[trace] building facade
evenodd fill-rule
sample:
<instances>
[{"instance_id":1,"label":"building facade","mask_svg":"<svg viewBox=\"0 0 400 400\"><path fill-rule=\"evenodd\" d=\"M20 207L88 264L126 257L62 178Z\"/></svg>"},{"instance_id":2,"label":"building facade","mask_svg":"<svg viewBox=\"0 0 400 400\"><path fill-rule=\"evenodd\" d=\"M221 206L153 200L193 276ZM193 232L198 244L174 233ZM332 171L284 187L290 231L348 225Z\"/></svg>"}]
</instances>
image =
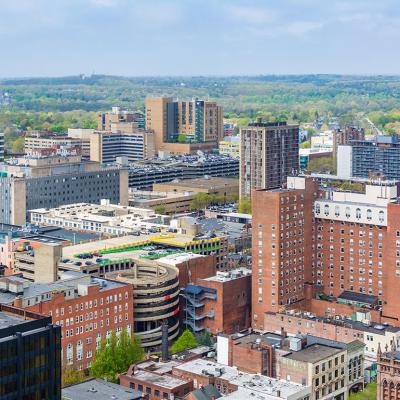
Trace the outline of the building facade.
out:
<instances>
[{"instance_id":1,"label":"building facade","mask_svg":"<svg viewBox=\"0 0 400 400\"><path fill-rule=\"evenodd\" d=\"M270 311L276 312L286 308L297 308L322 315L331 314L336 308L336 315L350 315L356 310L362 308L370 320L377 323L386 322L399 327L400 310L396 297L396 287L393 283L400 279L400 239L400 222L397 184L392 182L368 183L360 191L358 187L351 191L319 186L318 182L312 177L290 177L286 189L254 192L253 207L253 263L255 270L253 277L253 326L262 326L263 313Z\"/></svg>"},{"instance_id":2,"label":"building facade","mask_svg":"<svg viewBox=\"0 0 400 400\"><path fill-rule=\"evenodd\" d=\"M155 135L155 143L156 151L165 150L175 153L191 153L197 150L211 150L218 147L218 143L223 137L223 112L222 107L213 102L196 99L189 101L175 101L170 97L162 97L158 98L147 98L145 102L146 112L146 129L153 130Z\"/></svg>"},{"instance_id":3,"label":"building facade","mask_svg":"<svg viewBox=\"0 0 400 400\"><path fill-rule=\"evenodd\" d=\"M0 397L4 400L39 399L59 400L61 396L61 332L60 327L51 324L51 318L42 315L6 305L0 303L0 363L2 373L0 379Z\"/></svg>"},{"instance_id":4,"label":"building facade","mask_svg":"<svg viewBox=\"0 0 400 400\"><path fill-rule=\"evenodd\" d=\"M224 139L219 142L219 153L223 155L228 155L234 158L240 158L240 136L225 136Z\"/></svg>"},{"instance_id":5,"label":"building facade","mask_svg":"<svg viewBox=\"0 0 400 400\"><path fill-rule=\"evenodd\" d=\"M285 122L273 123L264 123L259 120L241 129L240 162L240 197L250 197L253 190L260 189L268 189L279 188L286 184L286 177L297 173L299 169L299 125L289 125Z\"/></svg>"},{"instance_id":6,"label":"building facade","mask_svg":"<svg viewBox=\"0 0 400 400\"><path fill-rule=\"evenodd\" d=\"M336 159L338 148L338 146L347 145L354 141L363 141L365 138L365 132L363 128L352 126L346 126L343 128L336 129L333 133L333 155Z\"/></svg>"},{"instance_id":7,"label":"building facade","mask_svg":"<svg viewBox=\"0 0 400 400\"><path fill-rule=\"evenodd\" d=\"M392 350L389 352L387 346L384 352L379 347L377 363L377 400L396 400L400 395L400 375L399 371L400 365L400 356L398 351L396 351L395 346L392 346Z\"/></svg>"}]
</instances>

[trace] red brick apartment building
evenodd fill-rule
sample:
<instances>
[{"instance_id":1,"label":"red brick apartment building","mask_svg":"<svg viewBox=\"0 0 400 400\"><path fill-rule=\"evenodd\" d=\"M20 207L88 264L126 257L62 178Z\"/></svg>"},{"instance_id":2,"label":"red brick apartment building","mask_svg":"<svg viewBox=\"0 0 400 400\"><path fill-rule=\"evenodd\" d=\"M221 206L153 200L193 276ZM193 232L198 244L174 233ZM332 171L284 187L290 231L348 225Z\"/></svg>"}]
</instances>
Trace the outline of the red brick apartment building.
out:
<instances>
[{"instance_id":1,"label":"red brick apartment building","mask_svg":"<svg viewBox=\"0 0 400 400\"><path fill-rule=\"evenodd\" d=\"M62 349L62 360L63 366L70 366L76 369L84 369L90 366L96 351L102 340L106 339L114 329L117 333L125 329L131 331L133 324L133 289L132 285L104 279L93 278L88 275L70 275L59 281L47 284L35 284L24 279L13 276L0 279L0 288L3 289L0 300L6 299L15 306L46 315L51 316L53 324L61 326L62 339L61 343Z\"/></svg>"},{"instance_id":2,"label":"red brick apartment building","mask_svg":"<svg viewBox=\"0 0 400 400\"><path fill-rule=\"evenodd\" d=\"M265 190L255 190L252 197L253 225L252 326L257 329L264 329L264 313L280 311L289 308L296 308L324 316L329 310L336 309L338 314L351 314L354 310L362 308L370 311L373 322L386 322L400 327L400 304L397 299L400 285L400 205L397 199L399 194L398 185L392 182L363 182L363 191L348 191L322 186L314 177L288 177L287 189Z\"/></svg>"}]
</instances>

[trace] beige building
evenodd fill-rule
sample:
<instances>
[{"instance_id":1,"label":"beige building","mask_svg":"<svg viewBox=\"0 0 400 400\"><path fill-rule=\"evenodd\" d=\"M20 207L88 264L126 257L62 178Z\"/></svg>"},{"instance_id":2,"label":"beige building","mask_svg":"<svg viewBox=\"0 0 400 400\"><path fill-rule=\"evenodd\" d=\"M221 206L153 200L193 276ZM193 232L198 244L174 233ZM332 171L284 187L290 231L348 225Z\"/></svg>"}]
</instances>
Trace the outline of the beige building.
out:
<instances>
[{"instance_id":1,"label":"beige building","mask_svg":"<svg viewBox=\"0 0 400 400\"><path fill-rule=\"evenodd\" d=\"M154 184L152 189L158 192L179 192L200 193L204 193L224 196L228 199L233 195L237 195L239 190L239 183L238 179L232 178L206 177L208 178L189 179L183 180L175 180L171 182Z\"/></svg>"},{"instance_id":2,"label":"beige building","mask_svg":"<svg viewBox=\"0 0 400 400\"><path fill-rule=\"evenodd\" d=\"M162 150L166 150L172 153L190 153L199 150L207 151L218 148L218 143L223 137L223 111L221 106L219 106L214 102L194 99L190 101L175 101L170 97L161 97L157 98L147 98L145 103L146 109L146 129L153 130L155 134L155 143L156 151Z\"/></svg>"},{"instance_id":3,"label":"beige building","mask_svg":"<svg viewBox=\"0 0 400 400\"><path fill-rule=\"evenodd\" d=\"M94 129L86 128L69 128L68 131L68 136L71 138L79 139L81 142L82 151L82 155L88 158L90 157L90 138L92 134L94 131Z\"/></svg>"},{"instance_id":4,"label":"beige building","mask_svg":"<svg viewBox=\"0 0 400 400\"><path fill-rule=\"evenodd\" d=\"M97 129L100 131L111 131L114 124L115 125L134 124L136 128L144 128L144 117L143 113L137 111L135 112L133 111L121 110L120 107L112 107L111 112L104 113L98 114L98 125Z\"/></svg>"},{"instance_id":5,"label":"beige building","mask_svg":"<svg viewBox=\"0 0 400 400\"><path fill-rule=\"evenodd\" d=\"M226 155L230 156L234 158L240 158L240 136L229 136L224 138L224 140L220 141L219 144L219 153L222 155Z\"/></svg>"},{"instance_id":6,"label":"beige building","mask_svg":"<svg viewBox=\"0 0 400 400\"><path fill-rule=\"evenodd\" d=\"M295 175L299 169L299 125L289 125L285 122L271 123L263 123L260 119L255 122L248 124L248 126L241 129L240 164L240 197L250 197L253 190L258 189L272 189L279 188L286 185L286 179L288 175Z\"/></svg>"}]
</instances>

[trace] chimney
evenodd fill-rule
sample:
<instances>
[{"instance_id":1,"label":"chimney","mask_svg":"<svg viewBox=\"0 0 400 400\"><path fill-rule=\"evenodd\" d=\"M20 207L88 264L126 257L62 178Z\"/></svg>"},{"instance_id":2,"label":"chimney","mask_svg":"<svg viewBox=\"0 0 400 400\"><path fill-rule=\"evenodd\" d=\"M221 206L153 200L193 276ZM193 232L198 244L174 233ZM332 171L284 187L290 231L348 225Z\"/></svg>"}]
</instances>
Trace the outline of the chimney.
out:
<instances>
[{"instance_id":1,"label":"chimney","mask_svg":"<svg viewBox=\"0 0 400 400\"><path fill-rule=\"evenodd\" d=\"M281 392L282 391L278 390L277 390L276 394L277 392L276 397L280 398L281 396Z\"/></svg>"},{"instance_id":2,"label":"chimney","mask_svg":"<svg viewBox=\"0 0 400 400\"><path fill-rule=\"evenodd\" d=\"M283 327L281 327L281 336L283 339L287 337L286 331L285 331Z\"/></svg>"},{"instance_id":3,"label":"chimney","mask_svg":"<svg viewBox=\"0 0 400 400\"><path fill-rule=\"evenodd\" d=\"M164 362L168 361L169 357L169 353L168 346L169 345L168 340L168 326L167 322L163 322L162 329L162 361Z\"/></svg>"}]
</instances>

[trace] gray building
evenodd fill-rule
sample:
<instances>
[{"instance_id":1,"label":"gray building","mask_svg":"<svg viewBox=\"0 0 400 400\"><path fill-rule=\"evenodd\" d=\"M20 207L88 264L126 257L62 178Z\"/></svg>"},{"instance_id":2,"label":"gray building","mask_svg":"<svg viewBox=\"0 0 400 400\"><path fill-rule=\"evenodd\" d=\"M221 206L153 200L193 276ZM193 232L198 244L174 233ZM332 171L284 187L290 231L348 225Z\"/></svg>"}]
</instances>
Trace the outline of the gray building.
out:
<instances>
[{"instance_id":1,"label":"gray building","mask_svg":"<svg viewBox=\"0 0 400 400\"><path fill-rule=\"evenodd\" d=\"M3 164L0 168L0 222L20 225L25 223L30 209L57 207L61 205L83 202L94 203L99 203L101 199L108 199L113 203L128 205L128 174L127 170L114 167L103 167L97 162L82 162L80 156L72 157L54 157L34 159L21 159L10 164Z\"/></svg>"},{"instance_id":2,"label":"gray building","mask_svg":"<svg viewBox=\"0 0 400 400\"><path fill-rule=\"evenodd\" d=\"M4 133L0 132L0 162L4 161Z\"/></svg>"},{"instance_id":3,"label":"gray building","mask_svg":"<svg viewBox=\"0 0 400 400\"><path fill-rule=\"evenodd\" d=\"M372 140L352 140L349 145L338 146L338 156L337 160L338 166L338 175L344 177L360 177L364 178L373 177L383 177L390 180L400 180L400 140L398 136L395 135L391 136L377 136Z\"/></svg>"}]
</instances>

